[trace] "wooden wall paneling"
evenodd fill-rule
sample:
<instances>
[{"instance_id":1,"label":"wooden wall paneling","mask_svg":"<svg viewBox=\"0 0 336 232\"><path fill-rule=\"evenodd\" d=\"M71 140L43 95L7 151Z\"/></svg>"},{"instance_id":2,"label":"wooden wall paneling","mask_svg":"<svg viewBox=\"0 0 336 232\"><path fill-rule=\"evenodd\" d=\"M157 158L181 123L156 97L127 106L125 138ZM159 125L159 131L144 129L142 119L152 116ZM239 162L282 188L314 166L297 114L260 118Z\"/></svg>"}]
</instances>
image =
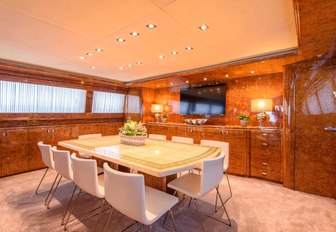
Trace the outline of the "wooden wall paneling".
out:
<instances>
[{"instance_id":1,"label":"wooden wall paneling","mask_svg":"<svg viewBox=\"0 0 336 232\"><path fill-rule=\"evenodd\" d=\"M41 140L44 144L48 144L52 145L53 144L52 137L53 128L51 127L29 127L28 130L28 169L30 170L39 169L45 167L44 162L43 164L41 153L38 147L37 143Z\"/></svg>"},{"instance_id":2,"label":"wooden wall paneling","mask_svg":"<svg viewBox=\"0 0 336 232\"><path fill-rule=\"evenodd\" d=\"M13 174L28 171L28 157L27 153L28 149L27 143L28 139L28 130L25 128L17 128L15 129L2 129L1 131L2 141L1 145L2 157L2 176L10 175Z\"/></svg>"},{"instance_id":3,"label":"wooden wall paneling","mask_svg":"<svg viewBox=\"0 0 336 232\"><path fill-rule=\"evenodd\" d=\"M54 146L58 146L58 142L64 140L69 140L78 138L79 133L79 129L77 125L73 125L65 126L61 125L63 126L56 126L52 127L52 143Z\"/></svg>"},{"instance_id":4,"label":"wooden wall paneling","mask_svg":"<svg viewBox=\"0 0 336 232\"><path fill-rule=\"evenodd\" d=\"M3 134L2 136L2 130L0 130L1 134L0 135L0 177L2 177L3 176L2 171L2 148L1 143L2 145L2 138Z\"/></svg>"}]
</instances>

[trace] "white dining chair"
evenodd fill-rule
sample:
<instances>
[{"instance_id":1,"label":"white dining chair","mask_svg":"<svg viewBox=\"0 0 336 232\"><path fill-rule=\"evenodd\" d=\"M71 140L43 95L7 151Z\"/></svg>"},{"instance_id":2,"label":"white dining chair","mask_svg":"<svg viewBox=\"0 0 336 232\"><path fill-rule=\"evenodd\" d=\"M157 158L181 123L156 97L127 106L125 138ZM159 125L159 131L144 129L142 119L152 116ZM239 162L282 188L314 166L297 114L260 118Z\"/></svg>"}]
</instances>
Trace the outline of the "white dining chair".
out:
<instances>
[{"instance_id":1,"label":"white dining chair","mask_svg":"<svg viewBox=\"0 0 336 232\"><path fill-rule=\"evenodd\" d=\"M166 135L154 134L149 134L148 137L150 139L157 140L166 141Z\"/></svg>"},{"instance_id":2,"label":"white dining chair","mask_svg":"<svg viewBox=\"0 0 336 232\"><path fill-rule=\"evenodd\" d=\"M164 192L145 186L144 181L144 176L140 174L127 173L116 171L109 167L107 163L104 163L105 187L105 199L114 209L127 216L135 221L147 226L149 226L150 231L152 231L152 224L165 214L166 214L163 226L169 213L172 219L175 232L176 230L175 219L170 209L178 202L178 198ZM114 210L112 210L108 219L105 229L107 228ZM132 225L123 230L124 231L134 225L133 223Z\"/></svg>"},{"instance_id":3,"label":"white dining chair","mask_svg":"<svg viewBox=\"0 0 336 232\"><path fill-rule=\"evenodd\" d=\"M172 142L183 143L188 144L192 144L194 143L194 139L192 138L186 137L176 136L172 136L171 142L172 140Z\"/></svg>"},{"instance_id":4,"label":"white dining chair","mask_svg":"<svg viewBox=\"0 0 336 232\"><path fill-rule=\"evenodd\" d=\"M55 166L54 161L52 156L51 145L45 144L44 145L42 141L39 141L38 144L37 144L41 153L43 163L47 166L47 168L42 177L36 189L35 193L38 194L38 189L39 191L40 186L44 179L49 169L55 169ZM59 175L60 174L57 174L51 187L45 199L45 204L49 199L49 197L53 189Z\"/></svg>"},{"instance_id":5,"label":"white dining chair","mask_svg":"<svg viewBox=\"0 0 336 232\"><path fill-rule=\"evenodd\" d=\"M184 194L190 197L189 207L193 199L195 200L196 210L203 230L204 232L204 227L200 217L200 212L198 208L197 199L205 195L215 188L218 195L225 213L228 219L229 223L215 219L225 224L231 226L231 222L223 201L219 191L218 185L219 185L223 177L223 172L224 154L220 154L220 155L214 158L210 158L203 161L202 169L202 173L201 175L191 172L169 182L167 186L172 189L176 191Z\"/></svg>"},{"instance_id":6,"label":"white dining chair","mask_svg":"<svg viewBox=\"0 0 336 232\"><path fill-rule=\"evenodd\" d=\"M73 169L73 180L76 186L74 190L73 195L75 193L77 186L80 190L76 198L74 204L69 211L69 213L64 225L64 230L67 230L67 225L71 216L74 211L79 197L82 191L84 191L100 199L103 199L98 216L94 229L95 230L99 222L99 217L102 211L105 202L104 175L98 175L97 169L97 165L96 160L92 159L85 159L77 158L75 153L71 154L71 158Z\"/></svg>"},{"instance_id":7,"label":"white dining chair","mask_svg":"<svg viewBox=\"0 0 336 232\"><path fill-rule=\"evenodd\" d=\"M232 199L232 191L228 175L227 176L227 171L229 167L230 150L230 146L228 142L217 141L213 140L201 140L200 144L204 146L220 147L221 149L221 153L223 153L225 155L223 167L223 173L226 177L230 193L229 197L224 201L224 205L231 197ZM215 207L215 211L217 211L217 207L218 195L216 195Z\"/></svg>"}]
</instances>

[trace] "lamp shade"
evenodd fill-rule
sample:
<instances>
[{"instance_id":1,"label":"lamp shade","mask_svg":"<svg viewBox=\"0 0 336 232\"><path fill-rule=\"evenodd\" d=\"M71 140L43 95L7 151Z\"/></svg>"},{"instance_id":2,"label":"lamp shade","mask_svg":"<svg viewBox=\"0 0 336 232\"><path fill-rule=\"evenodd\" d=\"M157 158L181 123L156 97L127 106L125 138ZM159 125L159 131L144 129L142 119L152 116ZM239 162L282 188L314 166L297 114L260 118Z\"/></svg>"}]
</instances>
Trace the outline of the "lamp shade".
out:
<instances>
[{"instance_id":1,"label":"lamp shade","mask_svg":"<svg viewBox=\"0 0 336 232\"><path fill-rule=\"evenodd\" d=\"M252 99L251 102L251 111L254 112L259 112L272 111L273 105L273 100L271 99Z\"/></svg>"},{"instance_id":2,"label":"lamp shade","mask_svg":"<svg viewBox=\"0 0 336 232\"><path fill-rule=\"evenodd\" d=\"M155 113L159 113L163 112L163 105L159 104L152 104L151 107L151 112Z\"/></svg>"}]
</instances>

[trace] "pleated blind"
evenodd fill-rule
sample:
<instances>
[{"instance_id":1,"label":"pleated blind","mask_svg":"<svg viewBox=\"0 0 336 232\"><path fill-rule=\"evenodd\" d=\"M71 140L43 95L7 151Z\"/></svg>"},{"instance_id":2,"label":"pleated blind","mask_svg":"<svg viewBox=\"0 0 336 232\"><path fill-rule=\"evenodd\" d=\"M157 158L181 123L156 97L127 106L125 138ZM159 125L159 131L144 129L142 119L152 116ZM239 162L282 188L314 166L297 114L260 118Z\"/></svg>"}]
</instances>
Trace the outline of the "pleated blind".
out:
<instances>
[{"instance_id":1,"label":"pleated blind","mask_svg":"<svg viewBox=\"0 0 336 232\"><path fill-rule=\"evenodd\" d=\"M125 100L125 95L123 94L118 93L104 92L94 91L93 94L93 99L92 112L95 113L123 113L123 109Z\"/></svg>"}]
</instances>

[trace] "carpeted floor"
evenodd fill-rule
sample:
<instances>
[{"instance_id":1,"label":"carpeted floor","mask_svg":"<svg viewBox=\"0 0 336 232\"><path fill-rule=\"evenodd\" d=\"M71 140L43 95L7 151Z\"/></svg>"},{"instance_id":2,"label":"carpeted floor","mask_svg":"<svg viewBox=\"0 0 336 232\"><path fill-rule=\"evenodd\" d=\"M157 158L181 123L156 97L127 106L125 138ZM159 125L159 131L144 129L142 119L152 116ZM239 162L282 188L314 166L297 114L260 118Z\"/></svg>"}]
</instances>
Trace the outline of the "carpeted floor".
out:
<instances>
[{"instance_id":1,"label":"carpeted floor","mask_svg":"<svg viewBox=\"0 0 336 232\"><path fill-rule=\"evenodd\" d=\"M299 192L284 188L280 185L256 179L230 176L233 193L233 197L226 205L229 214L233 225L229 227L205 216L200 217L207 231L246 231L251 232L258 231L262 232L269 231L302 231L306 232L313 231L321 232L325 231L336 232L336 200ZM49 210L47 210L43 203L48 190L55 176L55 172L50 172L41 187L39 195L35 195L35 189L44 171L40 170L8 177L0 178L0 231L6 232L33 231L64 231L60 225L61 217L68 199L73 188L72 184L67 181L62 181ZM68 231L92 231L96 217L90 217L86 219L80 219L84 212L88 212L101 204L99 200L87 194L79 198L79 205L70 220ZM178 231L182 232L201 231L199 220L195 211L187 207L189 199L185 199L173 208ZM120 231L133 222L130 219L116 212L109 225L109 231ZM212 213L215 195L214 191L199 200L199 207L202 212ZM97 231L102 232L111 209L107 209L102 215ZM229 194L225 179L223 179L220 189L224 199ZM168 231L161 227L163 217L154 224L154 231ZM220 210L214 217L226 220L224 212ZM168 218L167 225L168 229L173 230L172 221ZM138 224L127 231L135 231L140 228ZM144 228L139 231L147 231L149 228Z\"/></svg>"}]
</instances>

